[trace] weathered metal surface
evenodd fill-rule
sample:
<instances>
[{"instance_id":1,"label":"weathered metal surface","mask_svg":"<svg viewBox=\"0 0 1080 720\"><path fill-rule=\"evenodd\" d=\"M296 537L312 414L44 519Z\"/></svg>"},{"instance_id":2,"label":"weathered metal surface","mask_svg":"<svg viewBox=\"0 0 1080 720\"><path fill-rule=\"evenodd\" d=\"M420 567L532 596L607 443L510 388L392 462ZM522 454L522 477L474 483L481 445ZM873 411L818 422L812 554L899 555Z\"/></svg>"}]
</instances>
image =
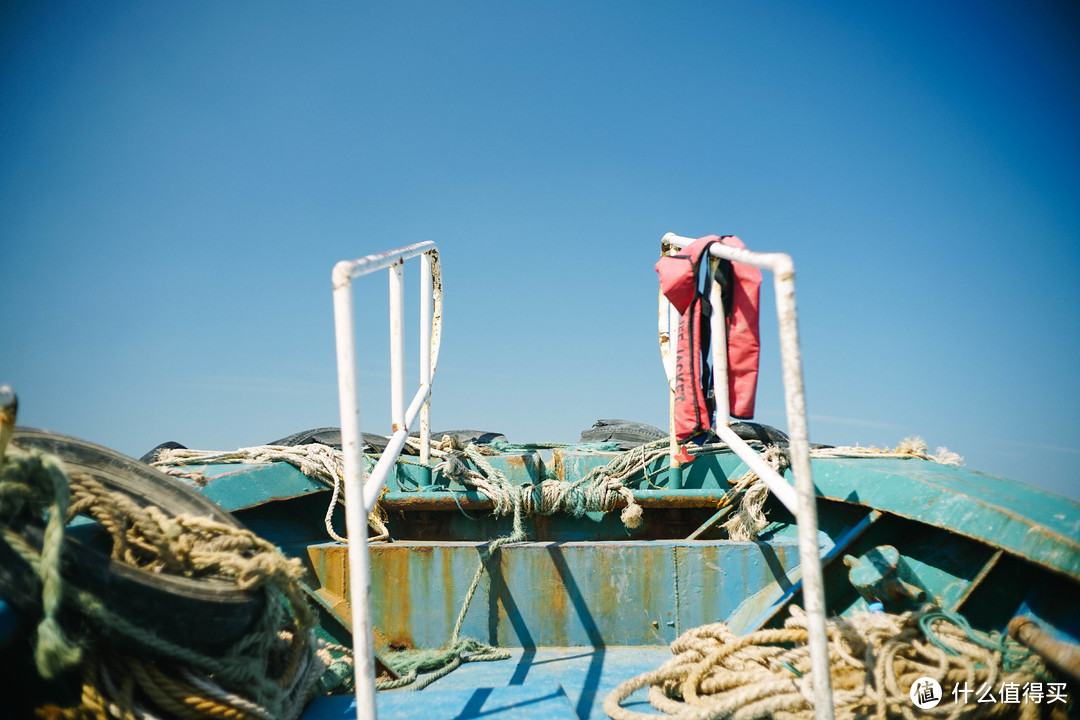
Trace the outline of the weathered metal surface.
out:
<instances>
[{"instance_id":1,"label":"weathered metal surface","mask_svg":"<svg viewBox=\"0 0 1080 720\"><path fill-rule=\"evenodd\" d=\"M467 663L420 693L401 691L377 693L379 720L413 720L418 717L433 720L517 720L523 718L602 720L607 718L601 706L606 695L622 682L641 673L654 670L672 656L667 648L546 648L535 650L511 649L510 659L494 662ZM356 716L351 697L326 697L312 700L301 720L354 720ZM624 702L624 707L640 712L652 711L643 689Z\"/></svg>"},{"instance_id":2,"label":"weathered metal surface","mask_svg":"<svg viewBox=\"0 0 1080 720\"><path fill-rule=\"evenodd\" d=\"M1024 617L1038 622L1041 628L1051 637L1072 644L1080 644L1080 614L1077 610L1077 597L1080 597L1080 588L1061 577L1055 577L1049 582L1037 582L1029 586L1023 599L1013 611L1009 621L1016 617ZM999 618L999 622L1004 622L1004 618Z\"/></svg>"},{"instance_id":3,"label":"weathered metal surface","mask_svg":"<svg viewBox=\"0 0 1080 720\"><path fill-rule=\"evenodd\" d=\"M577 519L562 515L527 519L527 530L534 539L559 541L558 559L550 552L511 558L514 548L506 548L490 577L486 575L466 622L467 633L502 644L567 644L668 642L676 629L727 618L741 632L777 620L790 602L801 602L797 559L785 555L778 571L757 587L740 566L710 560L723 574L669 543L698 529L745 467L733 455L721 454L689 464L687 490L664 490L666 459L650 465L647 477L630 483L647 516L643 527L629 534L614 514ZM826 562L839 551L859 555L878 545L892 544L924 590L944 607L964 612L978 628L1001 629L1015 613L1037 618L1059 637L1073 641L1080 635L1080 621L1066 599L1080 591L1077 543L1080 532L1077 504L1006 480L918 460L862 459L815 461ZM325 486L286 464L202 467L210 477L201 490L227 509L241 509L240 518L290 552L303 554L306 544L324 539ZM400 618L386 621L380 651L391 645L438 645L446 640L476 566L478 541L461 544L469 549L447 550L448 542L433 542L429 551L411 551L412 559L390 558L381 580L401 601L380 610ZM470 490L416 492L415 465L400 463L391 490L384 497L393 538L485 540L508 533L510 516L492 516L489 500ZM866 606L839 563L825 566L829 611L840 615ZM537 482L543 472L539 453L519 452L491 459L517 483ZM580 476L615 454L568 450L554 453L565 475ZM777 504L770 503L769 543L795 543L793 519ZM341 586L324 600L340 610L347 595L344 565L318 571ZM611 538L650 538L652 549L632 551L640 562L631 563L617 547L634 545ZM620 582L636 586L629 607L616 615L610 599L620 594ZM880 521L857 522L869 504L888 511ZM560 566L576 584L582 600L576 608ZM311 561L326 564L337 550L315 552ZM541 600L552 586L560 589L554 603ZM634 614L621 631L609 624ZM304 527L297 531L301 506ZM437 616L419 621L421 613Z\"/></svg>"},{"instance_id":4,"label":"weathered metal surface","mask_svg":"<svg viewBox=\"0 0 1080 720\"><path fill-rule=\"evenodd\" d=\"M850 555L845 556L844 564L849 567L849 579L853 587L869 602L879 602L892 612L908 608L914 603L921 602L927 599L927 593L919 584L919 580L912 572L896 548L890 545L879 545L857 557Z\"/></svg>"},{"instance_id":5,"label":"weathered metal surface","mask_svg":"<svg viewBox=\"0 0 1080 720\"><path fill-rule=\"evenodd\" d=\"M599 720L608 718L602 708L603 699L619 684L643 672L654 670L671 657L670 649L642 647L628 648L608 647L604 648L544 648L534 651L513 649L511 658L505 662L485 663L470 663L432 685L434 691L470 683L474 687L493 687L522 684L526 686L559 684L563 689L581 720ZM632 696L624 706L636 711L652 711L643 689ZM458 671L463 676L454 678Z\"/></svg>"},{"instance_id":6,"label":"weathered metal surface","mask_svg":"<svg viewBox=\"0 0 1080 720\"><path fill-rule=\"evenodd\" d=\"M1024 617L1016 617L1009 623L1009 634L1023 644L1035 651L1052 666L1066 673L1075 681L1080 682L1080 647L1070 643L1065 643L1055 639L1046 633L1036 622Z\"/></svg>"},{"instance_id":7,"label":"weathered metal surface","mask_svg":"<svg viewBox=\"0 0 1080 720\"><path fill-rule=\"evenodd\" d=\"M763 626L780 613L802 588L801 568L796 566L793 570L777 575L773 582L756 591L747 593L737 608L726 619L734 633L741 634L755 630ZM819 532L819 546L822 565L826 567L849 547L881 517L880 513L872 511L840 531L833 531L832 537L823 530ZM822 527L828 527L830 518L822 513ZM831 597L827 592L826 600L831 602Z\"/></svg>"},{"instance_id":8,"label":"weathered metal surface","mask_svg":"<svg viewBox=\"0 0 1080 720\"><path fill-rule=\"evenodd\" d=\"M428 490L424 492L387 492L380 498L385 507L402 510L449 511L470 510L491 510L495 504L486 496L476 491L450 491ZM685 489L681 490L632 490L635 500L643 507L666 508L715 508L724 497L725 491L717 489ZM626 501L620 497L614 501L614 508L625 507Z\"/></svg>"},{"instance_id":9,"label":"weathered metal surface","mask_svg":"<svg viewBox=\"0 0 1080 720\"><path fill-rule=\"evenodd\" d=\"M1003 550L997 548L983 564L981 568L971 579L970 583L963 590L957 598L951 600L950 604L945 606L952 611L958 611L963 604L967 601L973 591L976 590L996 565L1003 555Z\"/></svg>"},{"instance_id":10,"label":"weathered metal surface","mask_svg":"<svg viewBox=\"0 0 1080 720\"><path fill-rule=\"evenodd\" d=\"M859 459L815 459L815 481L819 496L869 506L964 535L1075 577L1080 577L1080 505L1042 490L1003 479L916 459ZM326 486L284 463L265 465L217 465L190 468L208 476L206 483L194 485L225 509L234 510L327 490ZM643 507L715 507L728 487L728 478L740 476L746 468L736 457L727 453L699 458L685 468L684 491L664 490L666 458L650 464L635 496ZM417 492L422 467L400 462L384 501L403 510L485 510L491 506L481 495L459 486L456 492ZM536 452L514 452L492 457L490 461L515 484L537 483L542 475L542 460ZM565 477L576 478L609 461L615 454L564 449L555 452L554 461ZM437 472L433 482L446 484Z\"/></svg>"},{"instance_id":11,"label":"weathered metal surface","mask_svg":"<svg viewBox=\"0 0 1080 720\"><path fill-rule=\"evenodd\" d=\"M1005 631L1010 620L1016 616L1031 617L1056 638L1075 644L1080 642L1080 614L1077 610L1077 599L1080 595L1080 582L1062 574L1050 571L1004 552L978 585L972 589L969 596L958 609L974 627Z\"/></svg>"},{"instance_id":12,"label":"weathered metal surface","mask_svg":"<svg viewBox=\"0 0 1080 720\"><path fill-rule=\"evenodd\" d=\"M725 619L751 594L792 572L797 561L794 541L784 540L772 543L713 541L526 543L503 547L490 563L465 618L462 633L503 647L665 645L686 628ZM440 647L448 640L485 543L431 543L399 542L371 546L373 621L387 647ZM311 562L329 601L349 597L344 548L336 543L310 547Z\"/></svg>"},{"instance_id":13,"label":"weathered metal surface","mask_svg":"<svg viewBox=\"0 0 1080 720\"><path fill-rule=\"evenodd\" d=\"M233 511L331 489L328 483L306 476L297 468L287 463L227 464L188 466L185 470L205 476L205 480L183 480L226 510ZM538 452L511 452L488 458L492 466L504 473L513 484L523 484L539 482L541 461ZM388 482L389 496L400 498L405 505L410 497L419 499L422 507L424 496L415 491L423 481L423 468L417 465L415 459L397 464L394 475ZM459 492L464 489L455 482L451 486L459 489L458 497L470 498L479 494ZM446 487L446 480L437 472L433 480ZM454 506L453 498L449 494L441 496Z\"/></svg>"},{"instance_id":14,"label":"weathered metal surface","mask_svg":"<svg viewBox=\"0 0 1080 720\"><path fill-rule=\"evenodd\" d=\"M814 478L819 496L867 505L976 539L1074 577L1080 577L1080 504L1031 486L959 468L916 459L820 459L814 461Z\"/></svg>"},{"instance_id":15,"label":"weathered metal surface","mask_svg":"<svg viewBox=\"0 0 1080 720\"><path fill-rule=\"evenodd\" d=\"M200 473L207 478L205 482L185 479L186 483L202 493L226 510L235 511L267 503L330 489L327 485L305 475L296 468L286 463L269 463L265 464L221 464L184 467L187 472Z\"/></svg>"}]
</instances>

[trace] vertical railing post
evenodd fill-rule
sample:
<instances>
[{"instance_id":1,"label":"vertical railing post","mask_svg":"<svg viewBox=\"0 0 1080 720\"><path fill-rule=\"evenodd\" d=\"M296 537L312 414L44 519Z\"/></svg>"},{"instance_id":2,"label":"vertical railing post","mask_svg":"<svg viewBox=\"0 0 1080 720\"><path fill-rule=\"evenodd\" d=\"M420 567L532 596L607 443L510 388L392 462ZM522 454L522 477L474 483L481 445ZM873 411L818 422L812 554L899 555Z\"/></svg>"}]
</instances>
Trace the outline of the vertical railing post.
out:
<instances>
[{"instance_id":1,"label":"vertical railing post","mask_svg":"<svg viewBox=\"0 0 1080 720\"><path fill-rule=\"evenodd\" d=\"M719 257L773 271L774 277L792 473L795 480L794 490L727 426L729 411L726 346L721 293L715 284L710 290L710 302L713 307L711 326L713 349L713 388L717 406L716 432L747 465L756 472L777 498L797 519L802 589L808 621L808 644L810 648L815 720L834 720L821 562L817 533L816 494L812 479L796 310L793 263L788 255L774 253L755 253L742 248L713 244L710 249L710 262ZM675 352L676 340L670 328L674 322L669 304L667 343L661 327L661 351L669 356ZM693 240L668 233L662 241L662 253L670 247L681 248ZM670 375L676 368L665 356L665 368Z\"/></svg>"},{"instance_id":2,"label":"vertical railing post","mask_svg":"<svg viewBox=\"0 0 1080 720\"><path fill-rule=\"evenodd\" d=\"M409 428L418 416L422 416L421 447L428 448L430 433L428 425L429 399L441 338L441 276L438 269L437 246L432 242L426 241L396 250L337 263L332 274L345 493L349 575L347 595L351 606L351 626L353 641L356 717L360 720L376 720L374 643L370 609L370 558L367 544L368 514L375 505L388 477L394 474L397 459L407 440ZM352 287L352 278L385 268L389 269L391 395L393 432L385 449L367 481L363 459L356 363L357 356ZM423 254L421 305L421 376L418 390L406 410L404 391L404 301L403 260Z\"/></svg>"},{"instance_id":3,"label":"vertical railing post","mask_svg":"<svg viewBox=\"0 0 1080 720\"><path fill-rule=\"evenodd\" d=\"M396 432L405 426L404 361L404 295L403 260L399 260L389 267L389 318L390 336L391 406L392 432Z\"/></svg>"},{"instance_id":4,"label":"vertical railing post","mask_svg":"<svg viewBox=\"0 0 1080 720\"><path fill-rule=\"evenodd\" d=\"M352 264L344 261L335 266L333 276L336 350L339 382L339 401L344 474L346 529L348 542L349 586L348 596L351 604L356 708L358 718L376 718L374 683L367 680L375 677L374 648L369 609L370 589L370 560L367 545L367 512L363 498L364 469L356 367L356 351L351 280Z\"/></svg>"},{"instance_id":5,"label":"vertical railing post","mask_svg":"<svg viewBox=\"0 0 1080 720\"><path fill-rule=\"evenodd\" d=\"M832 690L822 569L817 533L816 493L812 478L809 449L807 417L803 382L795 296L794 267L790 257L780 254L774 268L774 284L778 315L781 356L789 439L789 450L797 500L797 523L803 596L808 625L808 644L811 649L811 680L815 702L815 717L819 720L833 720Z\"/></svg>"},{"instance_id":6,"label":"vertical railing post","mask_svg":"<svg viewBox=\"0 0 1080 720\"><path fill-rule=\"evenodd\" d=\"M432 267L433 259L431 253L424 253L421 258L420 303L420 383L430 385L432 381L431 338L432 334ZM430 399L425 399L420 414L420 461L423 466L421 470L420 487L427 487L431 486L432 474L430 466Z\"/></svg>"}]
</instances>

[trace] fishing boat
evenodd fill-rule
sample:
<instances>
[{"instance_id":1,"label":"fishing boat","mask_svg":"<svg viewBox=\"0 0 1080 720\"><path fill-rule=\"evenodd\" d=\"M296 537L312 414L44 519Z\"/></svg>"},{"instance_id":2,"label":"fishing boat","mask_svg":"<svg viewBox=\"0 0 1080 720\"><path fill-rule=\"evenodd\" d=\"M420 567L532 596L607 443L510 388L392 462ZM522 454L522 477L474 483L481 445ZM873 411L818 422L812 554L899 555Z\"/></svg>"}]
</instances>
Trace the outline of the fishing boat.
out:
<instances>
[{"instance_id":1,"label":"fishing boat","mask_svg":"<svg viewBox=\"0 0 1080 720\"><path fill-rule=\"evenodd\" d=\"M690 440L680 440L676 420L686 314L661 292L659 337L672 405L671 428L602 418L574 444L514 443L497 431L431 431L429 405L442 329L442 281L436 244L428 242L337 264L333 274L341 414L339 426L305 430L254 448L205 452L167 443L137 461L72 438L12 426L14 409L7 406L5 480L34 474L46 486L65 475L72 486L69 506L49 491L0 502L0 639L4 673L24 682L26 701L12 710L54 717L173 717L448 718L759 717L961 717L989 712L1016 717L1074 717L1080 678L1080 505L1037 488L964 468L956 455L909 438L890 449L812 445L807 437L792 264L789 256L711 242L692 274L712 342L690 350L710 368L704 388L717 415ZM788 432L728 416L731 325L723 263L774 272ZM355 279L381 270L390 273L392 436L362 433L356 387L351 287ZM421 265L421 382L409 399L403 377L403 264L413 257ZM132 539L107 527L128 507L153 527ZM663 237L660 257L684 257L693 240L670 234ZM251 666L273 681L268 689L243 693ZM212 554L227 545L235 554L224 560Z\"/></svg>"}]
</instances>

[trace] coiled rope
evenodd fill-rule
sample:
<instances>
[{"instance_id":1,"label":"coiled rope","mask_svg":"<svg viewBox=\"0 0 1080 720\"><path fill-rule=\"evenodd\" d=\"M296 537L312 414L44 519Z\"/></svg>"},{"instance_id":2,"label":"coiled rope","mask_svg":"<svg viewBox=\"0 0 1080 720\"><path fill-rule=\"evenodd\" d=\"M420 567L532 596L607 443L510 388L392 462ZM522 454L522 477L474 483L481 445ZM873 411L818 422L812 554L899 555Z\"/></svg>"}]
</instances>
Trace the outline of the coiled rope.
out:
<instances>
[{"instance_id":1,"label":"coiled rope","mask_svg":"<svg viewBox=\"0 0 1080 720\"><path fill-rule=\"evenodd\" d=\"M42 452L10 446L0 472L0 538L41 578L43 617L36 636L35 659L41 676L49 678L71 667L82 667L82 693L76 707L43 706L37 714L51 718L153 718L163 712L183 718L290 719L298 717L330 659L314 638L315 617L302 592L303 564L285 558L269 543L246 530L208 518L185 514L170 516L155 506L143 506L84 473L67 473L61 461ZM144 628L137 618L120 617L93 593L64 582L59 567L65 524L77 514L95 519L111 538L113 559L157 573L228 580L241 590L264 595L264 612L242 639L223 652L212 655L167 640ZM42 549L32 546L10 523L17 517L39 518L48 515ZM57 615L60 607L85 619L72 623L81 628L97 627L106 631L73 635L59 626Z\"/></svg>"},{"instance_id":2,"label":"coiled rope","mask_svg":"<svg viewBox=\"0 0 1080 720\"><path fill-rule=\"evenodd\" d=\"M899 615L867 611L827 622L836 718L915 718L929 715L954 720L978 716L1039 717L1032 704L952 703L948 695L958 683L976 691L984 686L996 689L1004 683L1024 684L1051 678L1040 658L1008 638L976 633L958 616L930 607ZM724 623L705 625L686 632L670 644L674 657L657 669L624 682L606 697L603 708L613 720L655 720L664 716L681 720L783 718L791 720L808 720L814 717L805 612L794 606L782 629L764 629L737 638ZM909 695L912 684L924 677L934 678L944 690L941 704L933 711L915 708ZM636 690L649 687L648 700L663 716L633 711L621 706Z\"/></svg>"}]
</instances>

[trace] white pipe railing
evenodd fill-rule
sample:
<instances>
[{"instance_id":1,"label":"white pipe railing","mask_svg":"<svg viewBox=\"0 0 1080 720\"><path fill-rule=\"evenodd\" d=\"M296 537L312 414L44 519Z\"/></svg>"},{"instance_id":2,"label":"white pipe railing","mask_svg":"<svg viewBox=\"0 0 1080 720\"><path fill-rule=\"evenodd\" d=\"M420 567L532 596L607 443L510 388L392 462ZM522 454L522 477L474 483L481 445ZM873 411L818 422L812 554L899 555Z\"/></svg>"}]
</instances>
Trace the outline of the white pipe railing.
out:
<instances>
[{"instance_id":1,"label":"white pipe railing","mask_svg":"<svg viewBox=\"0 0 1080 720\"><path fill-rule=\"evenodd\" d=\"M819 553L816 496L811 472L808 433L796 310L793 263L789 255L778 253L760 253L716 243L710 246L710 255L715 258L744 263L773 272L779 329L781 358L792 472L795 480L794 489L728 427L729 410L727 389L726 334L718 284L714 282L710 295L713 311L711 323L713 334L713 381L717 412L716 433L762 480L795 517L797 522L803 596L808 620L808 639L811 656L811 675L816 720L834 720L821 562ZM659 317L661 353L670 386L674 388L675 365L673 348L677 346L678 321L671 321L670 304L661 292ZM662 239L662 254L684 247L695 240L668 233Z\"/></svg>"},{"instance_id":2,"label":"white pipe railing","mask_svg":"<svg viewBox=\"0 0 1080 720\"><path fill-rule=\"evenodd\" d=\"M356 718L376 718L374 645L370 614L370 562L367 541L367 518L396 463L416 416L420 416L421 462L429 460L430 412L429 398L440 346L442 305L441 278L437 247L434 242L426 241L388 252L337 263L332 272L345 495L349 566L349 579L355 676ZM389 268L391 393L392 435L369 479L365 482L356 367L357 350L355 332L352 279ZM406 410L404 372L404 260L422 254L420 301L420 380L419 387Z\"/></svg>"}]
</instances>

